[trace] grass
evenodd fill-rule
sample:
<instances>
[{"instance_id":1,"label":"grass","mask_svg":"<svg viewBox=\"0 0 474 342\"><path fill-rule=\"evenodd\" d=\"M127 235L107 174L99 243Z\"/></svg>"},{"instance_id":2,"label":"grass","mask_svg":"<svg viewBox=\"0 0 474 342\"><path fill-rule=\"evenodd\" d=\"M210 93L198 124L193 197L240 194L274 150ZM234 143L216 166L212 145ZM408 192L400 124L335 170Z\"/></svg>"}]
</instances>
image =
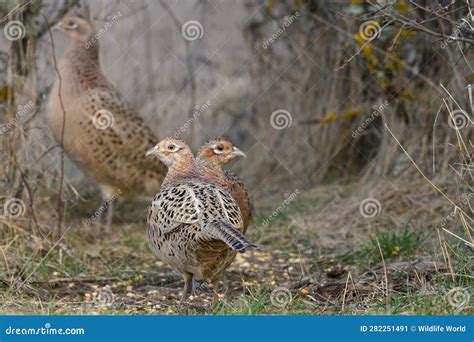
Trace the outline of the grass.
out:
<instances>
[{"instance_id":1,"label":"grass","mask_svg":"<svg viewBox=\"0 0 474 342\"><path fill-rule=\"evenodd\" d=\"M257 315L266 313L265 301L267 300L268 294L268 290L265 290L256 297L254 297L249 295L245 296L245 295L239 297L233 302L228 301L224 300L218 308L213 312L217 315Z\"/></svg>"},{"instance_id":2,"label":"grass","mask_svg":"<svg viewBox=\"0 0 474 342\"><path fill-rule=\"evenodd\" d=\"M360 230L359 245L345 240L331 247L321 240L317 224L315 230L302 230L299 221L311 221L311 217L319 208L321 201L317 195L301 194L267 225L262 222L273 212L262 210L253 220L250 231L251 238L263 246L263 250L238 257L228 272L230 292L215 309L210 306L212 295L208 289L192 297L185 306L178 303L182 282L180 276L158 261L149 249L143 223L117 225L114 235L97 240L80 228L72 229L65 242L58 248L50 250L48 246L36 246L26 236L3 233L3 241L9 241L2 249L9 273L8 279L17 278L16 285L28 277L28 281L19 289L4 282L0 284L0 313L80 314L165 314L258 315L385 314L471 314L472 305L468 302L460 309L447 302L447 293L454 287L472 288L472 254L467 246L458 241L442 240L427 227L408 225L387 225L384 217L368 234ZM436 262L440 269L424 269L424 264L418 268L400 271L392 269L397 265L404 265L424 259ZM292 299L282 305L274 305L271 294L278 288L288 289Z\"/></svg>"},{"instance_id":3,"label":"grass","mask_svg":"<svg viewBox=\"0 0 474 342\"><path fill-rule=\"evenodd\" d=\"M419 254L423 251L423 247L421 235L418 231L410 231L407 226L405 226L397 231L382 232L376 235L372 236L365 246L361 250L356 252L355 258L367 262L369 267L375 265L383 260L388 260L401 257L408 257Z\"/></svg>"}]
</instances>

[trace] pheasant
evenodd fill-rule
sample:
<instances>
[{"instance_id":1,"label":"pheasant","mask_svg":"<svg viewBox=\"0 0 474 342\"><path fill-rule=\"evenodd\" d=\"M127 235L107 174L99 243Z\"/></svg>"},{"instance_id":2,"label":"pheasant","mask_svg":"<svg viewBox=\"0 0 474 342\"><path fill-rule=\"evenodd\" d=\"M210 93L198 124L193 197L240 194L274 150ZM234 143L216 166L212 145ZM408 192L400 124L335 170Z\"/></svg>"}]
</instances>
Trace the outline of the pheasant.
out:
<instances>
[{"instance_id":1,"label":"pheasant","mask_svg":"<svg viewBox=\"0 0 474 342\"><path fill-rule=\"evenodd\" d=\"M117 90L106 78L102 72L99 62L99 46L93 23L78 17L68 17L60 22L59 27L64 34L72 39L72 43L59 65L61 80L57 78L51 92L47 117L49 126L56 140L63 148L66 154L79 166L89 173L96 180L105 200L112 198L117 193L127 195L147 193L153 195L159 190L166 173L166 167L158 160L150 160L144 156L147 148L155 143L156 139L140 117L126 104ZM113 201L109 201L106 230L110 231Z\"/></svg>"},{"instance_id":2,"label":"pheasant","mask_svg":"<svg viewBox=\"0 0 474 342\"><path fill-rule=\"evenodd\" d=\"M249 198L247 189L239 177L223 168L224 165L237 156L246 157L244 153L227 140L219 137L218 139L210 140L201 147L197 157L196 164L201 164L204 170L201 176L203 180L211 182L214 181L223 188L228 191L238 204L243 215L244 227L244 234L247 230L252 213L251 204Z\"/></svg>"},{"instance_id":3,"label":"pheasant","mask_svg":"<svg viewBox=\"0 0 474 342\"><path fill-rule=\"evenodd\" d=\"M172 139L165 139L148 151L146 155L156 155L162 162L168 166L168 173L164 181L160 192L156 195L149 208L147 223L148 238L151 246L158 256L164 261L182 274L185 281L181 301L185 301L191 292L194 281L210 280L216 296L219 281L224 271L233 261L237 252L243 253L249 248L259 248L243 235L243 219L238 205L229 193L224 189L215 184L206 182L200 179L194 163L194 157L188 146L183 141Z\"/></svg>"}]
</instances>

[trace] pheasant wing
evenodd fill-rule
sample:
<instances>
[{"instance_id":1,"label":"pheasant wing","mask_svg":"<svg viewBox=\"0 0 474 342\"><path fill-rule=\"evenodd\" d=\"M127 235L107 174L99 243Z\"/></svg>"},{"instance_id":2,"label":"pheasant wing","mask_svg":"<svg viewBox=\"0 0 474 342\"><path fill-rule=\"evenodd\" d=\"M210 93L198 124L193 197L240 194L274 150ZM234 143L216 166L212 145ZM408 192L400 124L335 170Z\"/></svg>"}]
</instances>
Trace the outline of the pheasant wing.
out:
<instances>
[{"instance_id":1,"label":"pheasant wing","mask_svg":"<svg viewBox=\"0 0 474 342\"><path fill-rule=\"evenodd\" d=\"M155 197L150 208L148 221L155 222L164 234L177 228L182 224L194 224L202 220L202 214L204 209L203 204L196 195L192 187L186 184L182 184L176 186L168 187L161 190Z\"/></svg>"},{"instance_id":2,"label":"pheasant wing","mask_svg":"<svg viewBox=\"0 0 474 342\"><path fill-rule=\"evenodd\" d=\"M166 168L162 163L158 161L151 163L150 158L146 158L145 154L148 149L156 143L156 138L144 121L140 116L131 110L117 92L109 89L98 89L96 88L87 92L84 97L85 103L92 104L90 108L86 106L81 106L84 110L88 110L92 109L92 124L98 129L101 136L107 136L107 141L114 141L114 146L104 146L101 148L109 148L108 157L120 156L120 159L125 159L137 165L142 168L149 168L164 174L166 173Z\"/></svg>"}]
</instances>

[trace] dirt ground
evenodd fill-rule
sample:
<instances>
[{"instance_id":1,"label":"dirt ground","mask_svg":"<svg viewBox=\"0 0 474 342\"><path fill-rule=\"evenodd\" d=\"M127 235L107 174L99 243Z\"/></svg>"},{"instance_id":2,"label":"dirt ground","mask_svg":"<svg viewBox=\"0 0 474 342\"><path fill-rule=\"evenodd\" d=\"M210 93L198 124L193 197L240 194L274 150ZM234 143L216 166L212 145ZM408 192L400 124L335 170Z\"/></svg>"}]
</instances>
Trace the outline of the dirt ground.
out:
<instances>
[{"instance_id":1,"label":"dirt ground","mask_svg":"<svg viewBox=\"0 0 474 342\"><path fill-rule=\"evenodd\" d=\"M399 193L384 191L381 186L379 200L383 207L378 215L369 219L359 216L359 202L341 187L323 188L303 193L270 221L271 211L264 207L257 209L249 230L249 236L262 246L262 250L249 252L238 256L227 272L228 293L222 293L218 307L212 307L212 290L204 283L186 303L180 304L179 299L183 283L182 278L156 258L147 245L144 222L126 223L126 218L115 218L113 235L104 236L99 233L101 222L85 229L78 218L60 243L56 246L27 234L7 235L1 249L5 266L0 287L0 309L2 313L81 314L377 314L472 314L471 294L472 256L465 244L433 227L426 217L433 217L436 206L424 211L422 203L415 205L409 203L413 196L422 196L434 203L439 197L426 187L426 192L409 193L402 188ZM343 224L335 225L336 216ZM398 198L396 206L391 199ZM403 201L398 200L401 192Z\"/></svg>"}]
</instances>

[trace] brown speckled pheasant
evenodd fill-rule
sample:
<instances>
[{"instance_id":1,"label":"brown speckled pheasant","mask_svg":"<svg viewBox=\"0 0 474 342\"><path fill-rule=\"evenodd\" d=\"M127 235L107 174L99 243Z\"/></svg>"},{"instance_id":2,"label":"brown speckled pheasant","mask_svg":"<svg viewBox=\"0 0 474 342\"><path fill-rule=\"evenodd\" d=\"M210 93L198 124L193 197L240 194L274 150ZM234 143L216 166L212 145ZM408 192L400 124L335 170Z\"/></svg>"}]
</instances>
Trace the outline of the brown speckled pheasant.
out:
<instances>
[{"instance_id":1,"label":"brown speckled pheasant","mask_svg":"<svg viewBox=\"0 0 474 342\"><path fill-rule=\"evenodd\" d=\"M72 44L61 61L59 67L61 78L61 98L64 105L65 115L63 121L63 112L58 94L60 83L57 78L50 96L48 115L48 122L56 140L60 143L68 156L91 175L98 184L105 199L111 198L120 188L120 194L126 195L143 193L154 194L158 191L166 173L166 168L159 160L151 160L145 157L145 152L156 140L153 134L140 117L127 106L119 93L103 74L99 64L99 48L97 39L92 39L96 32L93 25L88 21L77 17L70 17L62 20L59 27L72 40ZM110 229L112 210L110 205L107 220L107 229Z\"/></svg>"},{"instance_id":2,"label":"brown speckled pheasant","mask_svg":"<svg viewBox=\"0 0 474 342\"><path fill-rule=\"evenodd\" d=\"M233 261L237 252L243 253L248 248L254 248L258 247L243 236L243 219L238 205L229 193L217 185L202 181L197 174L192 153L187 145L182 141L171 139L165 139L148 151L146 155L155 155L168 166L168 173L160 191L155 197L149 209L147 224L148 236L151 246L159 257L165 262L183 274L185 283L182 296L182 302L189 296L194 280L198 281L209 280L217 294L218 283L224 271Z\"/></svg>"},{"instance_id":3,"label":"brown speckled pheasant","mask_svg":"<svg viewBox=\"0 0 474 342\"><path fill-rule=\"evenodd\" d=\"M236 147L229 141L222 138L217 138L209 141L201 147L196 160L196 164L202 165L205 171L201 173L202 179L209 182L215 182L229 192L239 206L243 217L244 225L244 234L247 230L252 212L248 192L243 183L236 175L224 169L222 167L232 159L239 156L245 157L245 154ZM208 169L212 169L211 173Z\"/></svg>"}]
</instances>

